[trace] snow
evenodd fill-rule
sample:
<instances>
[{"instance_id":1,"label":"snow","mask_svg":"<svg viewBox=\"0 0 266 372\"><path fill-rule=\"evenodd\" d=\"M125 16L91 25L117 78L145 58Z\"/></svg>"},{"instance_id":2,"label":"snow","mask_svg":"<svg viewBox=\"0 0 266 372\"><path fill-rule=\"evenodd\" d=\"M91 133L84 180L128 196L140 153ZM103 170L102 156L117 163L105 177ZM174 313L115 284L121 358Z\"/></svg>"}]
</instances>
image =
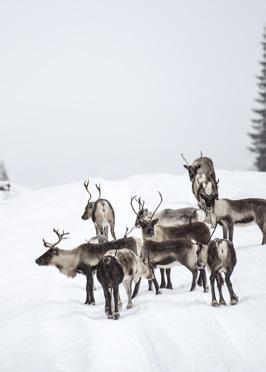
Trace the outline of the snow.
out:
<instances>
[{"instance_id":1,"label":"snow","mask_svg":"<svg viewBox=\"0 0 266 372\"><path fill-rule=\"evenodd\" d=\"M54 371L114 371L118 372L153 371L240 371L265 371L266 359L266 277L265 273L266 247L260 245L262 237L258 228L254 225L246 228L236 228L235 241L238 262L232 277L233 287L240 300L238 305L216 308L210 307L211 295L203 293L201 287L190 294L191 275L183 266L172 269L173 290L163 289L159 296L147 291L147 281L142 281L139 294L133 301L135 306L130 310L126 309L126 295L121 285L121 292L124 305L119 321L108 320L105 316L103 292L98 283L95 294L96 306L84 305L85 295L85 278L80 275L72 280L60 274L57 269L37 266L34 260L43 253L42 237L49 241L54 241L52 227L61 228L71 232L71 238L61 243L61 247L68 249L76 246L95 234L92 222L80 220L88 197L81 182L37 191L31 191L21 186L12 185L13 192L0 197L0 251L2 255L0 262L1 279L0 284L1 301L0 314L0 372L19 371L31 372ZM173 208L196 205L187 174L177 176L165 174L133 176L123 181L106 181L99 179L91 179L91 184L102 182L102 196L110 200L116 212L116 233L118 237L123 236L126 226L131 227L135 218L129 203L131 194L141 195L150 209L154 208L159 201L158 189L164 197L162 208ZM256 197L266 198L266 174L253 172L239 172L218 171L220 196L233 198ZM132 235L140 237L140 231L134 230ZM217 229L214 236L221 236L221 230ZM225 300L229 298L224 287ZM98 195L95 188L93 195Z\"/></svg>"}]
</instances>

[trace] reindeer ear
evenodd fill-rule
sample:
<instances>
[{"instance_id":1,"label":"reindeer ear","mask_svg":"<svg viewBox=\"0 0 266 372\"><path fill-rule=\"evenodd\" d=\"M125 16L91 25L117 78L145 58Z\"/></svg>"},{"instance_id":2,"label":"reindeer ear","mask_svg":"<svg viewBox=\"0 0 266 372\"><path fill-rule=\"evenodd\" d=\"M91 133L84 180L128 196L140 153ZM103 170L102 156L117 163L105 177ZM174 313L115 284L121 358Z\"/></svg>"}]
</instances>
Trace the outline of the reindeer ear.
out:
<instances>
[{"instance_id":1,"label":"reindeer ear","mask_svg":"<svg viewBox=\"0 0 266 372\"><path fill-rule=\"evenodd\" d=\"M59 255L59 249L58 248L54 248L53 251L54 256L55 255Z\"/></svg>"},{"instance_id":2,"label":"reindeer ear","mask_svg":"<svg viewBox=\"0 0 266 372\"><path fill-rule=\"evenodd\" d=\"M152 220L152 226L156 225L158 223L159 219L160 218L155 218L157 219Z\"/></svg>"},{"instance_id":3,"label":"reindeer ear","mask_svg":"<svg viewBox=\"0 0 266 372\"><path fill-rule=\"evenodd\" d=\"M184 164L183 163L183 167L186 169L188 169L188 165Z\"/></svg>"}]
</instances>

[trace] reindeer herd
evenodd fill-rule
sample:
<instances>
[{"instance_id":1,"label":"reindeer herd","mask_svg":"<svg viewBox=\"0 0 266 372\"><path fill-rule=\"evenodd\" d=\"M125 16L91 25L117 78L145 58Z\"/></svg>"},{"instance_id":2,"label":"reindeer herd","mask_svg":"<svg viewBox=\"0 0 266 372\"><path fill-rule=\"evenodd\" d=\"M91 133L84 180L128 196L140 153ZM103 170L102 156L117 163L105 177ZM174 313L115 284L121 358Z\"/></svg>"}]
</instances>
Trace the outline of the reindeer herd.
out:
<instances>
[{"instance_id":1,"label":"reindeer herd","mask_svg":"<svg viewBox=\"0 0 266 372\"><path fill-rule=\"evenodd\" d=\"M266 244L266 200L254 198L235 200L219 199L218 188L219 181L216 177L213 163L210 158L201 156L190 165L181 153L186 163L184 166L188 172L191 183L192 191L198 203L198 208L187 208L158 210L164 199L159 191L160 201L155 210L151 211L145 207L145 203L140 197L132 196L130 202L131 207L136 216L134 228L141 229L142 239L127 236L132 230L127 229L123 238L116 239L115 230L115 213L110 201L101 198L101 185L95 185L99 193L97 201L91 201L92 195L89 189L89 181L84 181L84 186L89 195L89 199L82 216L83 220L92 219L97 235L86 242L71 250L65 250L58 248L58 244L70 234L53 229L58 239L55 243L49 243L42 239L47 251L35 261L38 265L55 266L63 274L72 278L79 274L86 275L86 304L95 304L94 291L94 277L95 273L103 289L105 300L105 312L108 318L118 319L122 306L119 294L119 285L123 283L128 299L127 309L133 306L132 300L138 293L142 277L148 281L148 290L154 289L156 294L160 294L160 288L172 289L173 285L171 281L171 268L180 264L184 266L191 272L192 278L190 291L194 290L197 285L202 286L205 293L209 291L206 273L206 267L210 274L212 306L226 305L222 292L222 287L225 282L229 292L231 305L237 304L238 298L233 289L230 278L236 264L236 254L233 243L233 233L235 225L246 225L253 222L257 224L263 235L262 244ZM222 227L223 238L212 238L218 224ZM155 268L160 268L161 280L159 286L155 274ZM219 292L219 302L216 298L215 281ZM108 233L109 227L113 240L108 242ZM209 228L213 228L212 235Z\"/></svg>"}]
</instances>

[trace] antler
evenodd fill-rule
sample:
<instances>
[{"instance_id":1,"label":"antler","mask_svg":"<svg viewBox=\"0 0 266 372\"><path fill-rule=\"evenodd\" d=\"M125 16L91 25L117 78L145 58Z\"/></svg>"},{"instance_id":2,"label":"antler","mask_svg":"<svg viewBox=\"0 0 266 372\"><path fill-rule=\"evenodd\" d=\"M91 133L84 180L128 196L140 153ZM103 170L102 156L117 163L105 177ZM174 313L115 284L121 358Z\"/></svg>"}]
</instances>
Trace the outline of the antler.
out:
<instances>
[{"instance_id":1,"label":"antler","mask_svg":"<svg viewBox=\"0 0 266 372\"><path fill-rule=\"evenodd\" d=\"M58 241L54 243L52 243L46 242L43 238L43 244L45 247L50 249L53 248L64 239L67 239L66 235L67 235L71 234L69 232L65 233L63 229L61 233L59 232L61 231L54 229L56 228L53 228L53 232L57 235L58 239Z\"/></svg>"},{"instance_id":2,"label":"antler","mask_svg":"<svg viewBox=\"0 0 266 372\"><path fill-rule=\"evenodd\" d=\"M133 211L137 216L138 214L135 210L133 204L133 200L136 199L136 195L132 196L131 195L131 200L130 203Z\"/></svg>"},{"instance_id":3,"label":"antler","mask_svg":"<svg viewBox=\"0 0 266 372\"><path fill-rule=\"evenodd\" d=\"M99 185L95 184L95 186L97 189L99 193L98 199L102 198L101 197L101 185L99 182Z\"/></svg>"},{"instance_id":4,"label":"antler","mask_svg":"<svg viewBox=\"0 0 266 372\"><path fill-rule=\"evenodd\" d=\"M89 201L90 201L92 196L88 188L89 184L89 178L86 182L86 179L84 182L84 186L89 195Z\"/></svg>"},{"instance_id":5,"label":"antler","mask_svg":"<svg viewBox=\"0 0 266 372\"><path fill-rule=\"evenodd\" d=\"M128 226L127 228L126 226L126 230L124 235L123 238L127 238L128 234L129 234L133 231L134 227L134 226L129 230Z\"/></svg>"},{"instance_id":6,"label":"antler","mask_svg":"<svg viewBox=\"0 0 266 372\"><path fill-rule=\"evenodd\" d=\"M137 201L139 205L139 210L143 210L144 209L145 201L143 200L142 202L141 197L139 197Z\"/></svg>"},{"instance_id":7,"label":"antler","mask_svg":"<svg viewBox=\"0 0 266 372\"><path fill-rule=\"evenodd\" d=\"M188 164L186 165L190 165L186 159L185 158L182 152L181 155L181 156L183 160Z\"/></svg>"},{"instance_id":8,"label":"antler","mask_svg":"<svg viewBox=\"0 0 266 372\"><path fill-rule=\"evenodd\" d=\"M160 197L160 201L158 205L154 211L151 217L150 218L151 221L153 217L161 204L163 200L163 198L159 190L158 193Z\"/></svg>"},{"instance_id":9,"label":"antler","mask_svg":"<svg viewBox=\"0 0 266 372\"><path fill-rule=\"evenodd\" d=\"M203 154L201 150L200 151L201 159L203 155Z\"/></svg>"}]
</instances>

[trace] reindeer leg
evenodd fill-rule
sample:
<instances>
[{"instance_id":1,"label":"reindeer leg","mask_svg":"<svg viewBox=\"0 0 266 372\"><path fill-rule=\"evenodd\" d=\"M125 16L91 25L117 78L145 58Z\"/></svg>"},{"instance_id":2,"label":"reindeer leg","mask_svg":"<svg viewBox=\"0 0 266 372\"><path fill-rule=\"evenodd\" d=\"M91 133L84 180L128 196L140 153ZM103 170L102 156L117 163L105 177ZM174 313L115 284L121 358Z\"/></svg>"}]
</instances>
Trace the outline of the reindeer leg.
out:
<instances>
[{"instance_id":1,"label":"reindeer leg","mask_svg":"<svg viewBox=\"0 0 266 372\"><path fill-rule=\"evenodd\" d=\"M133 277L129 279L124 281L123 283L127 294L128 300L127 309L129 309L133 307L132 298L131 300L132 289L132 285Z\"/></svg>"},{"instance_id":2,"label":"reindeer leg","mask_svg":"<svg viewBox=\"0 0 266 372\"><path fill-rule=\"evenodd\" d=\"M228 233L227 224L223 221L222 220L219 224L222 226L223 234L223 239L227 239Z\"/></svg>"},{"instance_id":3,"label":"reindeer leg","mask_svg":"<svg viewBox=\"0 0 266 372\"><path fill-rule=\"evenodd\" d=\"M166 268L167 283L167 287L165 288L169 289L173 289L173 287L171 281L171 270L169 267L167 270Z\"/></svg>"},{"instance_id":4,"label":"reindeer leg","mask_svg":"<svg viewBox=\"0 0 266 372\"><path fill-rule=\"evenodd\" d=\"M96 232L96 236L99 236L100 232L99 233L99 229L96 223L94 224Z\"/></svg>"},{"instance_id":5,"label":"reindeer leg","mask_svg":"<svg viewBox=\"0 0 266 372\"><path fill-rule=\"evenodd\" d=\"M229 241L233 242L233 237L234 227L233 222L231 218L229 218L228 221L228 227L229 237Z\"/></svg>"},{"instance_id":6,"label":"reindeer leg","mask_svg":"<svg viewBox=\"0 0 266 372\"><path fill-rule=\"evenodd\" d=\"M95 302L93 290L93 279L92 268L89 266L88 265L84 271L85 276L86 274L86 299L85 304L90 304L95 305Z\"/></svg>"},{"instance_id":7,"label":"reindeer leg","mask_svg":"<svg viewBox=\"0 0 266 372\"><path fill-rule=\"evenodd\" d=\"M152 289L152 282L154 281L150 280L148 282L148 291L151 291Z\"/></svg>"},{"instance_id":8,"label":"reindeer leg","mask_svg":"<svg viewBox=\"0 0 266 372\"><path fill-rule=\"evenodd\" d=\"M105 299L105 312L106 316L110 319L112 319L113 314L112 313L111 298L111 294L108 288L104 285L103 284L103 288Z\"/></svg>"},{"instance_id":9,"label":"reindeer leg","mask_svg":"<svg viewBox=\"0 0 266 372\"><path fill-rule=\"evenodd\" d=\"M118 305L118 300L119 290L119 286L120 285L116 284L113 289L114 305L113 319L115 320L119 319L120 315L119 316Z\"/></svg>"},{"instance_id":10,"label":"reindeer leg","mask_svg":"<svg viewBox=\"0 0 266 372\"><path fill-rule=\"evenodd\" d=\"M111 223L110 226L111 234L114 240L116 240L116 238L114 228L114 223Z\"/></svg>"},{"instance_id":11,"label":"reindeer leg","mask_svg":"<svg viewBox=\"0 0 266 372\"><path fill-rule=\"evenodd\" d=\"M140 285L141 280L141 276L138 281L135 285L133 293L131 297L133 299L138 293ZM150 285L150 282L149 283Z\"/></svg>"},{"instance_id":12,"label":"reindeer leg","mask_svg":"<svg viewBox=\"0 0 266 372\"><path fill-rule=\"evenodd\" d=\"M212 297L212 301L211 305L215 307L219 306L219 305L216 299L215 290L214 283L215 285L215 277L212 272L211 276L210 274L211 291Z\"/></svg>"},{"instance_id":13,"label":"reindeer leg","mask_svg":"<svg viewBox=\"0 0 266 372\"><path fill-rule=\"evenodd\" d=\"M153 283L155 288L156 294L156 295L160 294L159 287L156 277L154 271L153 272L154 278L152 280Z\"/></svg>"},{"instance_id":14,"label":"reindeer leg","mask_svg":"<svg viewBox=\"0 0 266 372\"><path fill-rule=\"evenodd\" d=\"M165 288L166 286L165 278L164 274L165 270L161 268L160 270L161 276L161 281L160 288Z\"/></svg>"},{"instance_id":15,"label":"reindeer leg","mask_svg":"<svg viewBox=\"0 0 266 372\"><path fill-rule=\"evenodd\" d=\"M230 295L230 301L231 299L230 304L233 305L234 305L238 303L238 298L236 294L234 293L232 285L230 278L231 273L226 273L225 277L225 281L227 285L228 290Z\"/></svg>"},{"instance_id":16,"label":"reindeer leg","mask_svg":"<svg viewBox=\"0 0 266 372\"><path fill-rule=\"evenodd\" d=\"M202 268L201 270L200 268L199 272L199 276L197 281L197 285L200 286L204 285L203 284L203 283Z\"/></svg>"},{"instance_id":17,"label":"reindeer leg","mask_svg":"<svg viewBox=\"0 0 266 372\"><path fill-rule=\"evenodd\" d=\"M192 283L190 291L193 291L194 290L196 286L196 282L198 274L198 269L194 269L196 270L191 270L192 274Z\"/></svg>"},{"instance_id":18,"label":"reindeer leg","mask_svg":"<svg viewBox=\"0 0 266 372\"><path fill-rule=\"evenodd\" d=\"M226 305L226 303L223 297L222 290L222 284L220 278L221 280L221 275L218 271L216 274L216 279L219 292L220 299L219 300L219 305Z\"/></svg>"},{"instance_id":19,"label":"reindeer leg","mask_svg":"<svg viewBox=\"0 0 266 372\"><path fill-rule=\"evenodd\" d=\"M201 275L202 279L203 289L206 294L209 290L208 284L207 283L206 272L205 268L201 269L200 268L200 273L199 278Z\"/></svg>"}]
</instances>

